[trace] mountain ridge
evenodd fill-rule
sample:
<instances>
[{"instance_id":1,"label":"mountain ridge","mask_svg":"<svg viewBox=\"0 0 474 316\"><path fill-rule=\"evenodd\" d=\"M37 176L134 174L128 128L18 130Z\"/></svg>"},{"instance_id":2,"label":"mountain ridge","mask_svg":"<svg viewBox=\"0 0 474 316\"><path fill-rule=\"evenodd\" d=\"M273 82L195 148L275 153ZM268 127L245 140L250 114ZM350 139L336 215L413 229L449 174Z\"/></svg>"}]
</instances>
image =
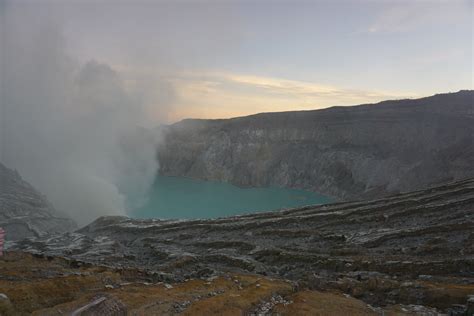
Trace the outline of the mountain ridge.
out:
<instances>
[{"instance_id":1,"label":"mountain ridge","mask_svg":"<svg viewBox=\"0 0 474 316\"><path fill-rule=\"evenodd\" d=\"M474 171L470 166L474 165L474 90L463 90L455 93L440 94L419 99L398 100L348 107L333 107L321 110L262 113L244 117L214 120L190 119L176 123L161 129L163 136L157 152L160 167L159 174L167 176L182 176L199 179L224 181L244 187L255 186L277 186L311 190L342 200L358 198L372 198L419 189L438 183L474 176Z\"/></svg>"},{"instance_id":2,"label":"mountain ridge","mask_svg":"<svg viewBox=\"0 0 474 316\"><path fill-rule=\"evenodd\" d=\"M465 95L469 96L473 98L472 94L474 93L474 90L462 89L456 92L437 93L433 95L417 98L411 98L393 99L385 100L373 103L366 103L350 105L335 105L323 108L317 109L293 110L271 112L260 112L252 114L239 116L235 117L225 118L213 118L209 119L205 118L185 118L176 122L167 125L165 126L170 126L182 123L186 121L218 121L235 120L257 116L269 114L284 114L298 112L298 113L311 112L315 112L324 111L332 109L348 109L368 107L375 106L384 106L388 104L400 102L415 101L420 101L431 98L436 97L448 97L452 95Z\"/></svg>"}]
</instances>

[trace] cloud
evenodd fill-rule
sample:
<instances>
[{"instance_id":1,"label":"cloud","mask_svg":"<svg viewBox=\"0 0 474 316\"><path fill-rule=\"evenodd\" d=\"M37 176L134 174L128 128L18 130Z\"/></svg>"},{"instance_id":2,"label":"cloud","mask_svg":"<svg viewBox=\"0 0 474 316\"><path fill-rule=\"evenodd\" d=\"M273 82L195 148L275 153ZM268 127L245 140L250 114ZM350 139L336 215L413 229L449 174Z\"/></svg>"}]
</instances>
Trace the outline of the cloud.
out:
<instances>
[{"instance_id":1,"label":"cloud","mask_svg":"<svg viewBox=\"0 0 474 316\"><path fill-rule=\"evenodd\" d=\"M441 51L435 51L430 53L425 56L423 56L415 61L423 65L424 64L429 64L429 65L438 63L449 62L463 58L466 53L464 50L457 48L446 48L445 50Z\"/></svg>"},{"instance_id":2,"label":"cloud","mask_svg":"<svg viewBox=\"0 0 474 316\"><path fill-rule=\"evenodd\" d=\"M187 72L169 79L176 92L176 102L170 117L177 119L188 117L205 117L220 118L253 114L260 112L315 109L338 105L352 105L364 103L376 102L388 99L395 99L418 96L414 93L408 92L391 92L371 90L370 91L353 89L323 84L272 77L255 75L218 72Z\"/></svg>"},{"instance_id":3,"label":"cloud","mask_svg":"<svg viewBox=\"0 0 474 316\"><path fill-rule=\"evenodd\" d=\"M422 27L428 27L435 24L442 25L457 23L461 20L466 20L470 19L469 12L472 11L472 2L463 0L453 1L447 1L439 0L437 1L429 1L389 2L365 31L367 33L390 33L409 32Z\"/></svg>"},{"instance_id":4,"label":"cloud","mask_svg":"<svg viewBox=\"0 0 474 316\"><path fill-rule=\"evenodd\" d=\"M71 216L80 224L86 224L101 215L125 215L128 209L141 202L153 181L158 167L155 154L156 138L150 131L139 127L147 122L148 116L146 107L141 98L129 91L118 73L109 65L95 61L81 63L67 49L58 24L46 22L36 13L23 7L12 6L3 11L1 17L2 32L1 45L2 79L0 129L1 134L0 159L6 166L19 170L23 177L48 196L57 209Z\"/></svg>"},{"instance_id":5,"label":"cloud","mask_svg":"<svg viewBox=\"0 0 474 316\"><path fill-rule=\"evenodd\" d=\"M282 79L277 78L243 75L224 75L223 77L228 80L238 83L259 87L273 91L275 93L281 93L283 94L288 93L297 95L326 94L330 94L337 93L338 89L333 87L315 84L306 82Z\"/></svg>"}]
</instances>

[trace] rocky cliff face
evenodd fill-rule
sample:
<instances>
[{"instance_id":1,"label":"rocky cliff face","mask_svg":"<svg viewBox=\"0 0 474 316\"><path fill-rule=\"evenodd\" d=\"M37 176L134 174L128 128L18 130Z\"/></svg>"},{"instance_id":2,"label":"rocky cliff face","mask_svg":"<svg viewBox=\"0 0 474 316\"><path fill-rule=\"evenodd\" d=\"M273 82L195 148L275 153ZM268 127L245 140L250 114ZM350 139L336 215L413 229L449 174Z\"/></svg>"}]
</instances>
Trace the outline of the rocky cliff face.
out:
<instances>
[{"instance_id":1,"label":"rocky cliff face","mask_svg":"<svg viewBox=\"0 0 474 316\"><path fill-rule=\"evenodd\" d=\"M36 191L30 184L23 180L17 172L9 169L0 163L0 226L6 230L6 240L9 241L35 236L37 237L46 235L50 233L58 233L72 230L77 227L72 220L61 217L43 195Z\"/></svg>"},{"instance_id":2,"label":"rocky cliff face","mask_svg":"<svg viewBox=\"0 0 474 316\"><path fill-rule=\"evenodd\" d=\"M164 139L158 149L160 174L226 181L241 186L278 186L308 189L341 199L373 197L423 188L444 181L460 179L474 175L474 91L461 91L457 93L445 94L414 100L386 101L377 104L348 107L335 107L323 110L257 114L252 116L223 120L185 120L163 129Z\"/></svg>"}]
</instances>

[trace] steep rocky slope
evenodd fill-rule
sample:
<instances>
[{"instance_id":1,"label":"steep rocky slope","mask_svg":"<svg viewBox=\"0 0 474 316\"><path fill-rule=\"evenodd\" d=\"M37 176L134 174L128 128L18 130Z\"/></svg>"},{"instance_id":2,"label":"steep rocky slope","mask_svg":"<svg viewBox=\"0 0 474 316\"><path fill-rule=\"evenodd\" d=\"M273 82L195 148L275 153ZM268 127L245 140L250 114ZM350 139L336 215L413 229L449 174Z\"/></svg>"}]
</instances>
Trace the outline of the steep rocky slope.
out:
<instances>
[{"instance_id":1,"label":"steep rocky slope","mask_svg":"<svg viewBox=\"0 0 474 316\"><path fill-rule=\"evenodd\" d=\"M252 116L223 120L186 120L163 128L163 141L158 149L160 173L164 175L220 180L243 186L277 186L310 189L342 200L379 197L384 195L424 188L433 184L474 176L474 91L461 91L457 93L442 94L420 99L391 101L351 107L335 107L323 110L257 114Z\"/></svg>"},{"instance_id":2,"label":"steep rocky slope","mask_svg":"<svg viewBox=\"0 0 474 316\"><path fill-rule=\"evenodd\" d=\"M30 184L23 180L17 172L9 169L0 163L0 226L6 230L6 237L7 241L16 240L26 237L39 236L70 231L76 228L75 224L71 219L62 218L44 196L37 191Z\"/></svg>"},{"instance_id":3,"label":"steep rocky slope","mask_svg":"<svg viewBox=\"0 0 474 316\"><path fill-rule=\"evenodd\" d=\"M16 243L9 249L69 258L76 265L85 262L118 268L133 267L142 269L152 281L176 282L194 278L204 278L225 273L253 273L269 277L293 280L299 287L314 290L339 290L372 304L383 306L394 303L427 305L445 310L466 302L466 295L474 293L474 178L428 189L365 202L347 202L211 220L176 221L138 220L122 217L104 217L77 231L52 238L35 238Z\"/></svg>"}]
</instances>

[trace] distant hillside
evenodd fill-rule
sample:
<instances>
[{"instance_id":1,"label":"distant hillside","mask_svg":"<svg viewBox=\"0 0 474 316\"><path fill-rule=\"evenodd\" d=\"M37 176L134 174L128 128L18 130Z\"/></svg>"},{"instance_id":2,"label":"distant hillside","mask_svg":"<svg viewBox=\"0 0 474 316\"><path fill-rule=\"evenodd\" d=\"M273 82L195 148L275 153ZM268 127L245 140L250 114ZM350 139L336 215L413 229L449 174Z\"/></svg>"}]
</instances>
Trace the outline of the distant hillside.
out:
<instances>
[{"instance_id":1,"label":"distant hillside","mask_svg":"<svg viewBox=\"0 0 474 316\"><path fill-rule=\"evenodd\" d=\"M77 227L72 220L61 217L43 195L38 192L30 184L23 180L17 172L7 168L0 162L0 226L6 230L6 240L16 240L33 236L37 237L46 235L50 233L58 233L72 230Z\"/></svg>"},{"instance_id":2,"label":"distant hillside","mask_svg":"<svg viewBox=\"0 0 474 316\"><path fill-rule=\"evenodd\" d=\"M474 176L474 91L461 91L456 93L440 94L422 99L386 101L380 103L348 107L334 107L322 110L270 113L220 120L185 120L162 129L165 137L157 150L161 175L179 176L226 181L241 186L276 186L309 189L341 199L374 197L424 188L430 185Z\"/></svg>"}]
</instances>

